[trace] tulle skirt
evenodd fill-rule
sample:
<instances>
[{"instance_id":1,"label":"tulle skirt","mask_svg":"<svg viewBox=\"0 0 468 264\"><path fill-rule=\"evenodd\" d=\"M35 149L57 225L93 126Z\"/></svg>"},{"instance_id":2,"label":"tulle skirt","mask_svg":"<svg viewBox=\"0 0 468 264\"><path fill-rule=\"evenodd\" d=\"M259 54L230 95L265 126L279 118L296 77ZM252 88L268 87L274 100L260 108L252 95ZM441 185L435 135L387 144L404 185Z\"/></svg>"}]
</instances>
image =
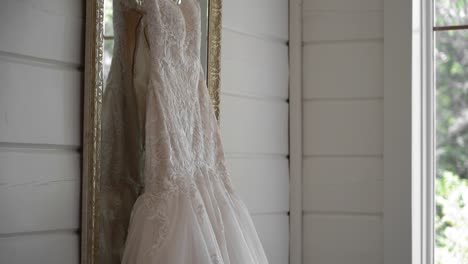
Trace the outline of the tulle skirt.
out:
<instances>
[{"instance_id":1,"label":"tulle skirt","mask_svg":"<svg viewBox=\"0 0 468 264\"><path fill-rule=\"evenodd\" d=\"M209 177L204 177L190 184L183 183L183 188L178 186L156 194L145 192L139 197L134 206L123 257L122 264L267 264L268 262L248 211L246 207L233 191L228 189L221 180L217 181L209 180Z\"/></svg>"}]
</instances>

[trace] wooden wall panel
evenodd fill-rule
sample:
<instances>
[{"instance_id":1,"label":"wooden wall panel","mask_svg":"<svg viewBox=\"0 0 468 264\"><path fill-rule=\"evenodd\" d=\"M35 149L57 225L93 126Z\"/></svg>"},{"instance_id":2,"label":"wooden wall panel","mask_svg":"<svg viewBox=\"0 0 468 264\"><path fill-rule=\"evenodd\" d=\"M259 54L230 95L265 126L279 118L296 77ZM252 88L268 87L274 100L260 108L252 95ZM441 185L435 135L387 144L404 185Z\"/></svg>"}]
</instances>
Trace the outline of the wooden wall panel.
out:
<instances>
[{"instance_id":1,"label":"wooden wall panel","mask_svg":"<svg viewBox=\"0 0 468 264\"><path fill-rule=\"evenodd\" d=\"M326 213L330 212L339 213L382 213L382 203L383 181L382 176L383 168L382 159L379 157L316 157L304 159L304 174L303 185L304 191L303 195L305 212Z\"/></svg>"},{"instance_id":2,"label":"wooden wall panel","mask_svg":"<svg viewBox=\"0 0 468 264\"><path fill-rule=\"evenodd\" d=\"M61 230L66 229L75 230L79 229L80 213L80 177L81 158L78 152L59 150L45 150L0 148L0 211L2 216L0 223L0 234L22 233L53 230Z\"/></svg>"},{"instance_id":3,"label":"wooden wall panel","mask_svg":"<svg viewBox=\"0 0 468 264\"><path fill-rule=\"evenodd\" d=\"M288 216L284 214L282 215L274 215L267 214L263 215L254 215L253 220L258 234L265 250L268 260L270 264L285 264L289 263L288 258L289 246L289 225Z\"/></svg>"},{"instance_id":4,"label":"wooden wall panel","mask_svg":"<svg viewBox=\"0 0 468 264\"><path fill-rule=\"evenodd\" d=\"M81 105L82 73L76 70L54 66L50 67L50 64L30 63L26 60L18 60L0 57L0 80L2 80L0 92L0 142L7 142L62 145L76 147L81 146Z\"/></svg>"},{"instance_id":5,"label":"wooden wall panel","mask_svg":"<svg viewBox=\"0 0 468 264\"><path fill-rule=\"evenodd\" d=\"M348 215L305 215L304 220L304 264L334 264L338 263L357 264L370 264L383 263L382 242L382 220L380 216L368 216L364 215L360 216Z\"/></svg>"},{"instance_id":6,"label":"wooden wall panel","mask_svg":"<svg viewBox=\"0 0 468 264\"><path fill-rule=\"evenodd\" d=\"M80 259L79 252L79 235L71 232L65 232L63 233L40 233L28 235L24 235L9 237L0 237L0 263L11 264L42 263L53 264L78 264Z\"/></svg>"},{"instance_id":7,"label":"wooden wall panel","mask_svg":"<svg viewBox=\"0 0 468 264\"><path fill-rule=\"evenodd\" d=\"M369 41L371 42L347 43L319 43L305 46L303 55L304 57L303 66L309 73L304 75L304 80L303 84L304 88L303 95L304 99L356 99L379 98L383 97L383 43L380 41Z\"/></svg>"},{"instance_id":8,"label":"wooden wall panel","mask_svg":"<svg viewBox=\"0 0 468 264\"><path fill-rule=\"evenodd\" d=\"M352 11L375 10L383 10L383 0L303 0L303 7L304 11L316 10L317 11Z\"/></svg>"},{"instance_id":9,"label":"wooden wall panel","mask_svg":"<svg viewBox=\"0 0 468 264\"><path fill-rule=\"evenodd\" d=\"M383 41L383 0L303 0L303 140L304 144L303 173L303 208L305 214L303 218L304 263L323 264L347 263L372 264L383 263L383 239L382 230L383 194L384 185L383 178L383 103L384 99L383 88Z\"/></svg>"},{"instance_id":10,"label":"wooden wall panel","mask_svg":"<svg viewBox=\"0 0 468 264\"><path fill-rule=\"evenodd\" d=\"M226 94L234 94L255 97L259 99L269 98L286 100L288 96L288 49L285 42L270 41L230 31L225 29L223 32L223 45L221 75L221 82L222 92Z\"/></svg>"},{"instance_id":11,"label":"wooden wall panel","mask_svg":"<svg viewBox=\"0 0 468 264\"><path fill-rule=\"evenodd\" d=\"M229 153L248 153L265 154L282 155L286 156L288 152L288 104L285 102L281 102L262 100L258 100L234 96L225 95L221 97L221 129L225 147L225 151Z\"/></svg>"},{"instance_id":12,"label":"wooden wall panel","mask_svg":"<svg viewBox=\"0 0 468 264\"><path fill-rule=\"evenodd\" d=\"M0 9L0 51L6 52L12 54L23 55L63 62L75 65L81 65L83 58L83 33L84 21L83 17L84 1L75 1L67 0L63 1L51 0L42 0L38 1L32 0L19 1L11 0L4 0Z\"/></svg>"},{"instance_id":13,"label":"wooden wall panel","mask_svg":"<svg viewBox=\"0 0 468 264\"><path fill-rule=\"evenodd\" d=\"M258 0L254 1L246 0L237 0L235 1L223 1L223 10L225 11L223 15L223 26L236 31L263 37L267 37L284 40L285 42L288 38L288 13L284 11L288 9L288 0Z\"/></svg>"},{"instance_id":14,"label":"wooden wall panel","mask_svg":"<svg viewBox=\"0 0 468 264\"><path fill-rule=\"evenodd\" d=\"M279 213L286 214L289 209L289 178L287 177L289 169L287 157L281 158L257 157L244 157L228 157L227 162L229 172L230 172L233 184L240 196L246 204L252 214L263 213Z\"/></svg>"},{"instance_id":15,"label":"wooden wall panel","mask_svg":"<svg viewBox=\"0 0 468 264\"><path fill-rule=\"evenodd\" d=\"M383 36L383 11L349 12L339 12L327 11L323 12L311 11L304 13L304 32L303 39L305 43L325 41L343 41L341 40L351 41L373 39L381 39Z\"/></svg>"},{"instance_id":16,"label":"wooden wall panel","mask_svg":"<svg viewBox=\"0 0 468 264\"><path fill-rule=\"evenodd\" d=\"M304 107L304 155L381 155L383 146L383 125L382 121L383 113L383 106L381 100L371 100L367 101L323 101L305 102Z\"/></svg>"}]
</instances>

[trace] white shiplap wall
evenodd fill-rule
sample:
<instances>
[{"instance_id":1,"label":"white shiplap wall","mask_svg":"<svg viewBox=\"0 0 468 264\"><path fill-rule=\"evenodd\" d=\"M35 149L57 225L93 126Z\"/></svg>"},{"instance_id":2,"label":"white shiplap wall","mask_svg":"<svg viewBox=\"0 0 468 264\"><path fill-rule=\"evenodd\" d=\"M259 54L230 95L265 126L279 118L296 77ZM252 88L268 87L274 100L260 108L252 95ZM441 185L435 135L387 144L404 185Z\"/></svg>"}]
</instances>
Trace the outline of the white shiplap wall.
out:
<instances>
[{"instance_id":1,"label":"white shiplap wall","mask_svg":"<svg viewBox=\"0 0 468 264\"><path fill-rule=\"evenodd\" d=\"M83 1L67 0L3 0L0 5L0 184L0 263L18 264L39 262L51 264L70 263L78 263L79 259L80 170L81 124L82 59Z\"/></svg>"},{"instance_id":2,"label":"white shiplap wall","mask_svg":"<svg viewBox=\"0 0 468 264\"><path fill-rule=\"evenodd\" d=\"M383 0L303 0L303 140L304 144L303 173L303 263L326 264L346 263L353 264L374 264L383 263L382 211L383 205L383 19Z\"/></svg>"},{"instance_id":3,"label":"white shiplap wall","mask_svg":"<svg viewBox=\"0 0 468 264\"><path fill-rule=\"evenodd\" d=\"M34 263L39 260L43 263L79 263L79 193L80 183L81 111L83 23L83 1L64 0L4 0L0 9L0 238L0 263ZM221 127L230 170L234 184L250 210L271 264L287 264L288 258L289 226L287 213L289 209L288 146L288 31L288 0L264 0L252 2L245 0L225 0L223 33Z\"/></svg>"},{"instance_id":4,"label":"white shiplap wall","mask_svg":"<svg viewBox=\"0 0 468 264\"><path fill-rule=\"evenodd\" d=\"M221 109L221 129L229 168L234 185L252 214L254 222L271 264L287 264L289 248L289 221L288 217L289 205L288 126L288 0L223 0L223 7Z\"/></svg>"}]
</instances>

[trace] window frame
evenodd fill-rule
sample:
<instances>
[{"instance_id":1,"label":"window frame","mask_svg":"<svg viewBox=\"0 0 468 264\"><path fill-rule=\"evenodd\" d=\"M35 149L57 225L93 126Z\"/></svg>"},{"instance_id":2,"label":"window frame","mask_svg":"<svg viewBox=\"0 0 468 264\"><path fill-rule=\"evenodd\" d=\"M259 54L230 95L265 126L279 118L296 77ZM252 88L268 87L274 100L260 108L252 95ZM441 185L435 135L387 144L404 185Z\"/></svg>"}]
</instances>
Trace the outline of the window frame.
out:
<instances>
[{"instance_id":1,"label":"window frame","mask_svg":"<svg viewBox=\"0 0 468 264\"><path fill-rule=\"evenodd\" d=\"M434 22L435 17L434 0L413 0L413 18L412 61L413 65L412 74L412 144L413 148L412 161L412 264L435 264L435 258L435 186L436 166L435 149L436 145L435 135L436 112L435 61L435 35L437 31L455 30L466 29L467 25L436 26Z\"/></svg>"},{"instance_id":2,"label":"window frame","mask_svg":"<svg viewBox=\"0 0 468 264\"><path fill-rule=\"evenodd\" d=\"M435 93L434 80L435 76L434 59L434 0L413 0L413 69L412 73L413 83L412 91L413 95L412 128L413 132L412 139L413 148L412 161L413 165L412 182L412 233L413 237L412 244L412 264L434 264L434 248L435 196L435 130Z\"/></svg>"},{"instance_id":3,"label":"window frame","mask_svg":"<svg viewBox=\"0 0 468 264\"><path fill-rule=\"evenodd\" d=\"M435 38L437 32L457 30L468 30L468 24L436 26L435 21L435 0L412 0L423 2L420 10L422 18L420 22L423 27L421 34L423 40L419 45L422 54L421 67L422 83L421 87L422 95L422 113L421 117L422 123L422 131L419 132L425 140L422 140L421 152L422 168L421 176L422 190L420 200L421 215L422 217L420 223L422 228L422 232L418 242L420 245L421 262L414 262L418 264L435 264L435 222L436 206L435 202L436 194L435 184L436 174L436 129L435 125L436 121L436 92L435 81L436 77L435 58Z\"/></svg>"}]
</instances>

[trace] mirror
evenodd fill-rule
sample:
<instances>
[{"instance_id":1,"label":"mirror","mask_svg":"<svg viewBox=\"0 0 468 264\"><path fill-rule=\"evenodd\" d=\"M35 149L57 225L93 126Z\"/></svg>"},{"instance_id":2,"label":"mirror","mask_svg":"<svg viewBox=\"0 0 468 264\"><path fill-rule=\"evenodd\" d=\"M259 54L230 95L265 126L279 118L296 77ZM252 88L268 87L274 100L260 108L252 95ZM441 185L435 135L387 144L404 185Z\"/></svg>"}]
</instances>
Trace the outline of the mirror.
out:
<instances>
[{"instance_id":1,"label":"mirror","mask_svg":"<svg viewBox=\"0 0 468 264\"><path fill-rule=\"evenodd\" d=\"M113 51L118 38L136 39L134 43L124 44L132 47L130 54L132 62L139 58L143 60L148 57L140 47L146 34L143 28L140 34L133 30L133 37L128 38L127 32L114 30L115 25L129 20L119 7L125 1L138 3L142 0L86 0L86 33L84 107L83 146L82 226L81 263L92 264L97 263L101 264L120 263L127 232L132 207L142 187L142 179L129 177L126 184L119 185L112 182L109 187L109 174L119 170L129 170L126 166L130 168L139 168L139 164L132 164L114 153L115 148L116 126L108 125L114 122L112 115L115 109L110 110L111 105L115 106L115 101L109 100L109 94L116 76L125 74L123 69L113 65L120 65L115 61L127 59L125 53ZM221 15L221 0L199 0L200 6L201 40L199 53L205 79L216 117L219 118L219 107ZM137 131L139 126L139 121L125 122L121 128ZM117 107L129 107L128 94L121 97L122 105ZM150 67L143 67L135 71L137 64L133 64L133 72L145 72ZM134 74L131 86L135 86L141 76ZM138 113L126 120L138 120ZM181 0L150 0L154 1L174 1L176 5ZM119 168L112 167L108 164L119 164ZM135 96L134 100L144 99ZM193 2L198 0L185 0Z\"/></svg>"}]
</instances>

